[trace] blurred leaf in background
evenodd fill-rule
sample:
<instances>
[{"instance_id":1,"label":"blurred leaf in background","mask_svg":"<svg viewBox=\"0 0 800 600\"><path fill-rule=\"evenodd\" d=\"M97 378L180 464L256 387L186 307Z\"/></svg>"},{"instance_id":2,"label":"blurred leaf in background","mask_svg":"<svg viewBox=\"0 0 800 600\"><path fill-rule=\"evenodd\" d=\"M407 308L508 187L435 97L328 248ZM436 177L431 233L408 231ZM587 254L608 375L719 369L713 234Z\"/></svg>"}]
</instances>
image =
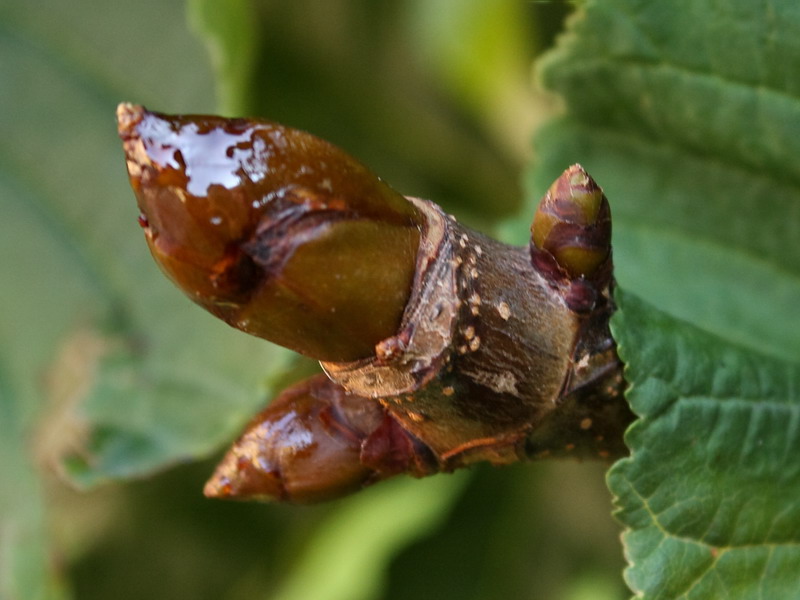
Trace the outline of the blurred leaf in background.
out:
<instances>
[{"instance_id":1,"label":"blurred leaf in background","mask_svg":"<svg viewBox=\"0 0 800 600\"><path fill-rule=\"evenodd\" d=\"M217 451L275 390L308 367L282 351L227 328L192 305L159 274L142 239L113 121L115 104L131 100L165 112L218 112L268 117L321 135L346 148L404 193L436 199L463 218L487 226L514 211L519 203L518 174L527 153L522 141L544 105L529 91L529 66L536 52L548 46L567 9L563 4L421 2L199 1L183 3L12 2L0 6L0 129L1 274L4 287L0 333L0 598L331 598L421 597L427 584L440 598L578 597L590 582L621 597L620 556L600 465L484 470L422 482L400 479L330 506L307 508L229 504L207 501L199 494L211 463L198 461ZM90 492L73 492L52 477L53 469Z\"/></svg>"},{"instance_id":2,"label":"blurred leaf in background","mask_svg":"<svg viewBox=\"0 0 800 600\"><path fill-rule=\"evenodd\" d=\"M392 0L378 4L364 0L333 0L323 3L308 0L292 2L266 1L252 4L260 34L255 58L229 59L223 64L237 65L246 62L254 64L249 84L240 84L237 89L250 91L246 98L235 98L234 105L252 115L262 115L314 133L349 150L395 187L407 194L433 199L469 218L492 219L511 213L519 202L518 176L527 150L528 124L535 120L539 107L532 99L529 70L539 38L553 35L539 21L560 23L565 10L562 4L549 4L544 11L516 0L499 0L490 3ZM200 28L218 32L211 37L214 47L232 47L221 39L216 18L210 18ZM513 141L498 132L496 121L516 124ZM492 60L477 59L488 44L493 48ZM481 111L478 98L488 100Z\"/></svg>"},{"instance_id":3,"label":"blurred leaf in background","mask_svg":"<svg viewBox=\"0 0 800 600\"><path fill-rule=\"evenodd\" d=\"M156 3L107 7L43 2L34 4L6 3L0 10L2 56L2 113L14 117L3 119L0 179L3 190L2 274L7 290L2 296L2 323L4 390L3 442L11 446L1 462L7 470L3 516L3 591L11 596L36 596L36 587L47 587L55 556L47 549L39 484L31 469L34 460L58 465L80 484L90 484L107 478L135 475L206 454L234 434L240 422L262 401L258 392L266 372L280 364L282 354L268 346L239 336L211 320L204 320L156 271L131 226L136 216L125 181L113 128L113 108L121 98L134 98L170 110L213 111L212 75L204 60L202 46L185 30L183 6Z\"/></svg>"}]
</instances>

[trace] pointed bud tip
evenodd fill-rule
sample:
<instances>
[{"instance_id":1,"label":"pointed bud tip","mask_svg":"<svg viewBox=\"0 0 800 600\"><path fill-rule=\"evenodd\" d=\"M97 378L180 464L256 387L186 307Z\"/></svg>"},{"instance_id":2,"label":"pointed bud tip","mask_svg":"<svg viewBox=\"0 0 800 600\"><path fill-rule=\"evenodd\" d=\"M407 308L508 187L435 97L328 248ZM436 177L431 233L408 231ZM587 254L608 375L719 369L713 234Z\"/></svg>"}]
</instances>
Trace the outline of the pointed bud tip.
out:
<instances>
[{"instance_id":1,"label":"pointed bud tip","mask_svg":"<svg viewBox=\"0 0 800 600\"><path fill-rule=\"evenodd\" d=\"M143 106L125 102L118 104L116 111L116 118L118 126L118 132L121 138L125 139L135 134L135 129L144 117L146 110Z\"/></svg>"},{"instance_id":2,"label":"pointed bud tip","mask_svg":"<svg viewBox=\"0 0 800 600\"><path fill-rule=\"evenodd\" d=\"M229 498L232 494L232 487L225 477L221 476L216 473L204 484L203 492L204 496L208 498L222 499Z\"/></svg>"},{"instance_id":3,"label":"pointed bud tip","mask_svg":"<svg viewBox=\"0 0 800 600\"><path fill-rule=\"evenodd\" d=\"M254 500L268 502L280 501L285 499L285 492L278 476L271 472L260 469L251 461L239 455L235 446L227 453L205 485L203 491L204 496L208 498L232 500Z\"/></svg>"},{"instance_id":4,"label":"pointed bud tip","mask_svg":"<svg viewBox=\"0 0 800 600\"><path fill-rule=\"evenodd\" d=\"M363 439L381 422L382 408L373 400L349 395L323 375L317 375L285 390L266 408L249 423L242 434L225 455L204 487L205 497L238 500L277 501L304 504L337 498L359 489L372 475L371 468L361 463L361 447Z\"/></svg>"},{"instance_id":5,"label":"pointed bud tip","mask_svg":"<svg viewBox=\"0 0 800 600\"><path fill-rule=\"evenodd\" d=\"M565 170L548 189L535 214L531 228L531 241L533 256L542 269L556 270L549 276L557 278L565 276L572 279L593 276L610 256L611 238L610 208L603 191L580 164L574 164ZM550 259L544 259L540 254L549 255ZM554 261L558 266L546 267ZM562 275L556 273L560 270Z\"/></svg>"},{"instance_id":6,"label":"pointed bud tip","mask_svg":"<svg viewBox=\"0 0 800 600\"><path fill-rule=\"evenodd\" d=\"M604 199L603 191L580 164L574 164L563 172L561 176L552 184L542 203L542 208L567 221L582 225L592 225L597 221Z\"/></svg>"},{"instance_id":7,"label":"pointed bud tip","mask_svg":"<svg viewBox=\"0 0 800 600\"><path fill-rule=\"evenodd\" d=\"M588 173L580 163L576 163L571 165L565 170L563 175L570 178L579 177L584 180L593 181L591 177Z\"/></svg>"}]
</instances>

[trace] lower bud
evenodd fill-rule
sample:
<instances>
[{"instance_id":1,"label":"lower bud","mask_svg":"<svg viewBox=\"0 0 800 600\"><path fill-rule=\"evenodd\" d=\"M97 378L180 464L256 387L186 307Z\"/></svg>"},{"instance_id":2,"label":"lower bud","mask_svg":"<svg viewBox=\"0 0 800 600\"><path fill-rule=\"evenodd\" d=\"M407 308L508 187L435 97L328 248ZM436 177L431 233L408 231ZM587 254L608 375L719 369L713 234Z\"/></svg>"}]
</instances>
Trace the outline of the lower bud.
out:
<instances>
[{"instance_id":1,"label":"lower bud","mask_svg":"<svg viewBox=\"0 0 800 600\"><path fill-rule=\"evenodd\" d=\"M428 449L402 428L377 401L349 394L322 374L302 382L286 390L262 412L254 418L220 463L204 490L206 496L219 498L310 503L333 499L349 494L365 486L402 472L417 476L435 473L435 464Z\"/></svg>"}]
</instances>

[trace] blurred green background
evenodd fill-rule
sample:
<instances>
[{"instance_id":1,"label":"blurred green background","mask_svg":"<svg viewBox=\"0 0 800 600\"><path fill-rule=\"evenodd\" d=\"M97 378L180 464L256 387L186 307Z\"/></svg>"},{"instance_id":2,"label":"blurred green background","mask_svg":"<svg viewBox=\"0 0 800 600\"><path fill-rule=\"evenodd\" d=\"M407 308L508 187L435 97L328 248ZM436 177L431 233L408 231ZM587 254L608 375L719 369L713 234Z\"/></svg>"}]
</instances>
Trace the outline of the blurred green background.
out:
<instances>
[{"instance_id":1,"label":"blurred green background","mask_svg":"<svg viewBox=\"0 0 800 600\"><path fill-rule=\"evenodd\" d=\"M287 354L217 323L164 281L142 241L113 120L116 103L130 100L164 112L215 112L266 117L316 134L345 148L403 193L435 200L463 220L485 231L515 216L523 200L521 172L532 158L529 139L536 126L556 111L555 103L534 90L531 64L552 43L572 7L566 3L513 0L327 0L215 0L118 2L6 0L0 8L0 238L3 318L0 329L0 598L385 599L417 598L611 600L626 596L620 573L624 562L601 464L529 463L502 469L482 468L423 481L399 479L330 505L301 508L204 500L200 490L223 446L276 389L308 367Z\"/></svg>"}]
</instances>

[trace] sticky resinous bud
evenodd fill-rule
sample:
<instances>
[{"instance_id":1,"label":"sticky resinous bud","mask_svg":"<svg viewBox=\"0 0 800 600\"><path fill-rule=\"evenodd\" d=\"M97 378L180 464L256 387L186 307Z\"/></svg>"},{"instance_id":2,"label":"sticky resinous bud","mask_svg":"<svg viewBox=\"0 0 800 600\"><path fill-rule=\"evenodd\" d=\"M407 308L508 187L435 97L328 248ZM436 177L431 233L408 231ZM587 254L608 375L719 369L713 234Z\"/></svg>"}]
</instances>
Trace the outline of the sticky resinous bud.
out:
<instances>
[{"instance_id":1,"label":"sticky resinous bud","mask_svg":"<svg viewBox=\"0 0 800 600\"><path fill-rule=\"evenodd\" d=\"M414 275L422 220L415 206L338 148L307 133L266 121L205 116L170 116L148 111L139 105L121 104L117 112L118 128L126 156L130 182L137 198L141 223L150 249L159 266L192 300L234 327L320 360L349 361L372 356L376 344L396 332L409 296Z\"/></svg>"},{"instance_id":2,"label":"sticky resinous bud","mask_svg":"<svg viewBox=\"0 0 800 600\"><path fill-rule=\"evenodd\" d=\"M365 486L401 473L422 476L435 472L435 461L426 446L402 429L380 404L372 399L350 394L322 374L294 385L283 392L263 411L253 419L225 456L205 486L204 492L207 497L243 500L280 501L302 504L329 500L349 494Z\"/></svg>"},{"instance_id":3,"label":"sticky resinous bud","mask_svg":"<svg viewBox=\"0 0 800 600\"><path fill-rule=\"evenodd\" d=\"M566 286L574 282L585 282L597 291L605 288L610 282L612 274L611 253L611 218L609 204L601 189L587 172L577 164L568 168L549 188L536 211L531 229L531 255L533 263L537 270L554 283Z\"/></svg>"}]
</instances>

